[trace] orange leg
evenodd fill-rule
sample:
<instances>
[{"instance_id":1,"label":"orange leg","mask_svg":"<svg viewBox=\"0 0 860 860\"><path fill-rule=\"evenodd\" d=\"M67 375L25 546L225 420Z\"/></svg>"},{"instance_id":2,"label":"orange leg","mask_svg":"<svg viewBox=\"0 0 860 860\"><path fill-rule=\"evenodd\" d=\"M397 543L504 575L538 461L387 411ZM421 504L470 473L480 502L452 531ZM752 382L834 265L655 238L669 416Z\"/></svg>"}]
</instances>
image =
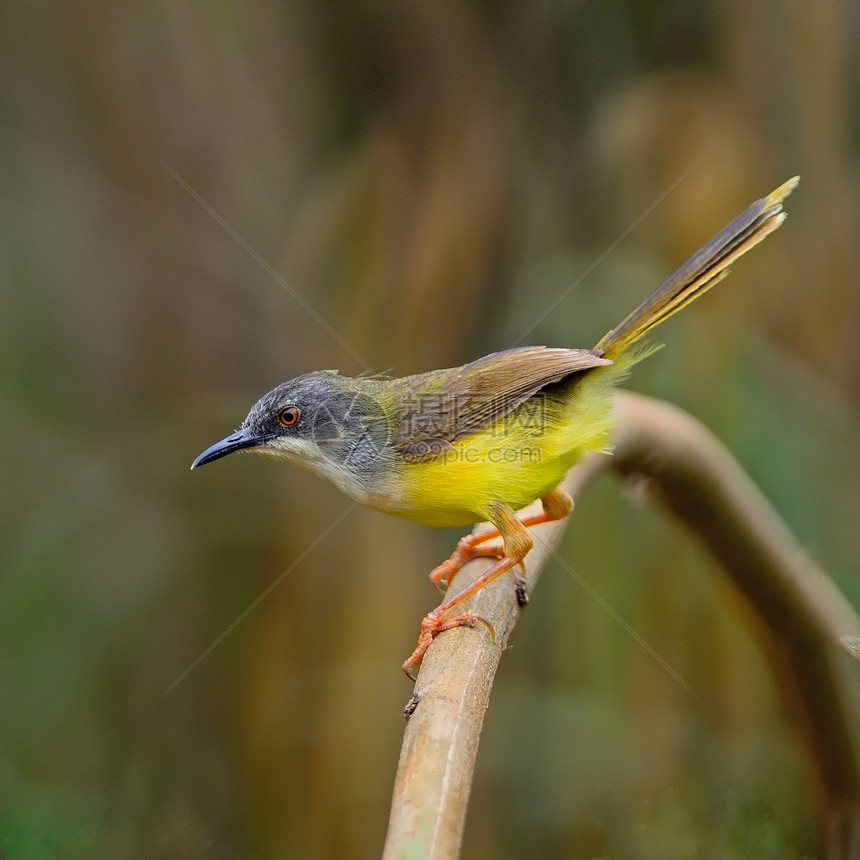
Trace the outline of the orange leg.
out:
<instances>
[{"instance_id":1,"label":"orange leg","mask_svg":"<svg viewBox=\"0 0 860 860\"><path fill-rule=\"evenodd\" d=\"M459 541L456 549L449 559L434 569L429 575L431 581L443 594L455 575L466 562L478 557L495 557L500 559L505 556L505 550L501 546L482 547L481 544L500 536L501 532L497 527L480 533L467 535ZM573 501L564 490L557 488L542 497L543 512L523 518L519 521L525 528L562 519L569 513L573 506Z\"/></svg>"},{"instance_id":2,"label":"orange leg","mask_svg":"<svg viewBox=\"0 0 860 860\"><path fill-rule=\"evenodd\" d=\"M478 623L483 623L494 637L494 632L489 622L469 610L449 618L444 616L494 580L523 561L534 542L525 527L563 518L572 509L572 500L563 490L555 489L542 498L544 510L541 514L518 519L510 508L500 503L493 507L492 520L498 529L472 536L479 539L474 541L461 540L454 554L446 563L434 570L434 574L449 565L453 567L451 576L468 560L478 555L497 555L499 560L456 595L445 601L423 619L417 646L403 666L404 672L414 681L414 671L420 664L434 637L443 631L459 626L473 627ZM479 544L498 535L502 536L505 548L491 547L480 548ZM517 599L521 607L529 601L522 580L517 587Z\"/></svg>"},{"instance_id":3,"label":"orange leg","mask_svg":"<svg viewBox=\"0 0 860 860\"><path fill-rule=\"evenodd\" d=\"M441 593L445 593L450 582L454 576L466 562L478 557L491 557L502 558L505 550L500 546L479 546L484 542L500 536L498 529L492 529L485 532L467 535L460 540L454 552L449 559L434 569L429 575L429 579Z\"/></svg>"}]
</instances>

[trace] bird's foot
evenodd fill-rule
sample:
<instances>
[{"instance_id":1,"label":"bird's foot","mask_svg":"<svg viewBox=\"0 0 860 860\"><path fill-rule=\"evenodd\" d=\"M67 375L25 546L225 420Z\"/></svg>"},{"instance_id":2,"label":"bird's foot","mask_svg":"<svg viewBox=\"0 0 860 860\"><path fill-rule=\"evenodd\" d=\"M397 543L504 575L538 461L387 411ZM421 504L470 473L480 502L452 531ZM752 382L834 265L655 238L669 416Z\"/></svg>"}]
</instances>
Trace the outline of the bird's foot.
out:
<instances>
[{"instance_id":1,"label":"bird's foot","mask_svg":"<svg viewBox=\"0 0 860 860\"><path fill-rule=\"evenodd\" d=\"M438 609L431 612L423 619L417 646L411 655L403 664L402 669L411 680L415 680L414 672L420 665L427 650L435 637L441 632L460 626L474 627L479 623L484 625L490 633L491 639L495 642L495 635L492 625L485 619L468 610L460 614L447 619L442 617L444 613Z\"/></svg>"},{"instance_id":2,"label":"bird's foot","mask_svg":"<svg viewBox=\"0 0 860 860\"><path fill-rule=\"evenodd\" d=\"M501 545L482 546L482 544L499 536L498 529L492 529L487 531L468 535L462 538L450 558L434 569L429 575L430 580L440 592L444 594L455 574L469 561L475 558L482 557L501 559L504 555L504 549Z\"/></svg>"}]
</instances>

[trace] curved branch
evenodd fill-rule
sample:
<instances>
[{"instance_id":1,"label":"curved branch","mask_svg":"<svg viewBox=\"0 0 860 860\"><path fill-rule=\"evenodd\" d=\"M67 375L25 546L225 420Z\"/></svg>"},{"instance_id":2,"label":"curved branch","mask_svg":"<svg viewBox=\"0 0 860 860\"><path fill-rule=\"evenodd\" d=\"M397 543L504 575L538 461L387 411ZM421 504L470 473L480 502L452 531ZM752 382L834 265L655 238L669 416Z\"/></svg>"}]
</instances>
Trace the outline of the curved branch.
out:
<instances>
[{"instance_id":1,"label":"curved branch","mask_svg":"<svg viewBox=\"0 0 860 860\"><path fill-rule=\"evenodd\" d=\"M697 533L750 604L764 631L770 657L793 711L798 717L822 794L829 843L836 855L849 839L860 839L860 757L855 746L858 716L845 692L846 672L853 672L856 685L857 667L840 648L840 640L860 635L860 619L828 579L802 551L765 499L729 454L702 425L676 408L634 394L618 393L615 455L591 455L569 473L563 485L575 500L598 473L610 467L626 478L644 479L653 495ZM507 577L476 595L469 607L492 623L497 635L494 642L481 629L453 629L436 639L425 657L407 713L408 722L401 753L384 856L454 857L459 851L480 732L498 662L519 614L511 580ZM564 522L534 528L535 546L526 560L525 579L532 590L542 567L563 535ZM476 560L463 567L456 589L486 568L487 560Z\"/></svg>"},{"instance_id":2,"label":"curved branch","mask_svg":"<svg viewBox=\"0 0 860 860\"><path fill-rule=\"evenodd\" d=\"M692 529L724 569L727 576L751 609L788 709L800 729L821 799L827 857L852 856L850 850L860 850L860 716L856 691L860 678L857 665L848 655L852 638L860 632L860 618L829 578L799 546L779 516L725 448L698 422L677 408L641 396L626 394L618 399L617 441L612 466L624 478L643 480L653 496Z\"/></svg>"}]
</instances>

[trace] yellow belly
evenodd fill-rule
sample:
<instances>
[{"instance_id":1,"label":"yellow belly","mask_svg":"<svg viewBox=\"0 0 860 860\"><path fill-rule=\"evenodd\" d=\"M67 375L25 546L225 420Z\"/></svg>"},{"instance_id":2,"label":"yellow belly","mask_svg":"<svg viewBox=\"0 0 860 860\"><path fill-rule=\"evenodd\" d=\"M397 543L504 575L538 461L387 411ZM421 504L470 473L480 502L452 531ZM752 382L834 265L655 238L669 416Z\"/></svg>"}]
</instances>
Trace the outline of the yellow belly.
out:
<instances>
[{"instance_id":1,"label":"yellow belly","mask_svg":"<svg viewBox=\"0 0 860 860\"><path fill-rule=\"evenodd\" d=\"M556 487L572 465L588 451L607 450L612 426L612 387L623 368L611 367L595 369L561 391L537 395L487 429L457 442L448 451L429 461L404 464L392 481L391 506L383 506L388 512L429 525L453 526L470 524L487 518L490 504L502 501L516 511Z\"/></svg>"}]
</instances>

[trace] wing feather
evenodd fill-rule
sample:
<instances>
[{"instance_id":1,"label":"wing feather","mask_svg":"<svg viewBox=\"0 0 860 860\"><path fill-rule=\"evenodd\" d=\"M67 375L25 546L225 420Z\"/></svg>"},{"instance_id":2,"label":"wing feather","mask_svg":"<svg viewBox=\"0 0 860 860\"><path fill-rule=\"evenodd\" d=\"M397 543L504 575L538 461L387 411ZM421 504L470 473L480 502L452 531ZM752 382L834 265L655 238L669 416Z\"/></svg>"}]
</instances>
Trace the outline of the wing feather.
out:
<instances>
[{"instance_id":1,"label":"wing feather","mask_svg":"<svg viewBox=\"0 0 860 860\"><path fill-rule=\"evenodd\" d=\"M537 347L524 347L491 354L459 368L444 372L440 385L438 372L430 377L426 386L419 386L397 428L393 445L406 457L415 462L433 459L451 448L453 443L479 432L512 411L543 388L572 374L611 363L590 350Z\"/></svg>"}]
</instances>

